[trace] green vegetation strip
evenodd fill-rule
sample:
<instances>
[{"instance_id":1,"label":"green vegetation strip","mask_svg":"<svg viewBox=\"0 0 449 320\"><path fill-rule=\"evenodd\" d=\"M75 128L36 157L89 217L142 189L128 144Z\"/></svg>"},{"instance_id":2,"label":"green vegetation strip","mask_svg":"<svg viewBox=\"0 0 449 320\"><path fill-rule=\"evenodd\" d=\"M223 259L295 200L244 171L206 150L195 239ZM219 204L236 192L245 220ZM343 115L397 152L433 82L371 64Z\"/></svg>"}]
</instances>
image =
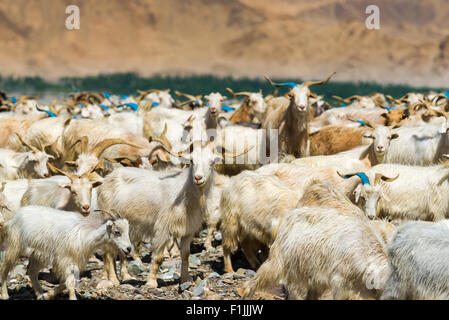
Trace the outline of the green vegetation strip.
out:
<instances>
[{"instance_id":1,"label":"green vegetation strip","mask_svg":"<svg viewBox=\"0 0 449 320\"><path fill-rule=\"evenodd\" d=\"M264 95L271 93L274 89L262 78L247 78L218 77L210 75L180 76L163 76L157 75L150 77L142 77L135 73L122 73L84 77L73 77L63 78L55 82L50 82L38 77L28 77L20 78L0 76L0 91L36 94L47 92L68 93L78 90L105 91L115 94L136 94L137 89L144 90L153 88L177 90L192 94L206 94L217 91L229 95L225 89L229 87L236 91L257 91L262 88ZM334 106L340 106L339 102L330 97L334 94L344 98L353 95L367 95L375 92L379 92L397 97L401 97L408 92L427 92L431 91L444 92L447 88L414 87L406 85L384 85L372 82L336 82L331 80L327 85L313 87L312 91L322 96ZM276 81L290 81L301 83L301 79L272 79ZM281 95L287 89L281 89Z\"/></svg>"}]
</instances>

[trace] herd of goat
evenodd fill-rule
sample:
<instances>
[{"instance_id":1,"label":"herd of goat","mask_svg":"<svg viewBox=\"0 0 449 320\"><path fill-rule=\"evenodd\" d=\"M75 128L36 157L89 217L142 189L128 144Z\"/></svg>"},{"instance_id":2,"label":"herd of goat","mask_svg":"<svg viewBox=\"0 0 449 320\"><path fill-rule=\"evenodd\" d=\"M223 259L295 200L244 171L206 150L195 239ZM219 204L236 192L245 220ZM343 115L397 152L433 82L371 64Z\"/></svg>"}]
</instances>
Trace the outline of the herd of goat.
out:
<instances>
[{"instance_id":1,"label":"herd of goat","mask_svg":"<svg viewBox=\"0 0 449 320\"><path fill-rule=\"evenodd\" d=\"M94 253L103 254L104 276L115 286L131 278L126 267L128 255L139 261L139 244L151 242L152 262L145 285L155 289L160 266L167 255L181 255L181 283L190 281L188 261L192 239L205 225L208 230L204 249L212 249L212 240L218 229L222 234L224 272L233 273L232 255L239 247L257 274L245 286L242 298L249 299L257 292L282 283L291 299L318 299L329 289L333 299L449 299L449 219L449 152L449 97L439 93L409 93L399 99L377 93L368 96L332 97L344 103L334 109L309 89L314 85L325 85L333 75L322 81L276 83L266 77L276 91L264 97L261 92L236 92L228 88L229 97L214 92L204 97L175 92L181 101L175 101L168 90L139 91L135 97L87 91L73 93L69 99L51 104L38 104L37 97L23 96L17 99L0 91L0 250L5 251L0 270L1 298L8 299L8 274L22 256L29 259L27 274L38 299L51 299L67 288L70 299L75 299L77 277ZM39 271L50 265L61 283L52 292L44 292L38 281ZM284 96L276 96L282 86L288 90Z\"/></svg>"}]
</instances>

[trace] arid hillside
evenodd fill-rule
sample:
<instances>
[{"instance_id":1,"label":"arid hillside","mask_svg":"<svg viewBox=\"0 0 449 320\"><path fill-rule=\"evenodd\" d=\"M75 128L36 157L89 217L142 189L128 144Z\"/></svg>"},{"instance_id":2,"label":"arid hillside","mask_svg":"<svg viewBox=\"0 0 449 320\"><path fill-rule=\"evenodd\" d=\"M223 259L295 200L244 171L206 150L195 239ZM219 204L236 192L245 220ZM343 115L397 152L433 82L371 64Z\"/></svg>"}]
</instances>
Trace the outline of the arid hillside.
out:
<instances>
[{"instance_id":1,"label":"arid hillside","mask_svg":"<svg viewBox=\"0 0 449 320\"><path fill-rule=\"evenodd\" d=\"M448 86L449 79L449 2L442 0L388 0L374 1L380 7L380 30L370 30L365 27L365 9L373 1L351 0L139 0L1 0L0 5L0 75L37 75L50 79L66 76L94 75L100 73L134 71L146 76L156 73L169 74L209 74L257 77L266 74L279 77L321 78L333 71L338 71L337 80L372 80L384 83L405 83L423 86ZM65 28L65 8L72 3L80 7L81 29L70 31Z\"/></svg>"}]
</instances>

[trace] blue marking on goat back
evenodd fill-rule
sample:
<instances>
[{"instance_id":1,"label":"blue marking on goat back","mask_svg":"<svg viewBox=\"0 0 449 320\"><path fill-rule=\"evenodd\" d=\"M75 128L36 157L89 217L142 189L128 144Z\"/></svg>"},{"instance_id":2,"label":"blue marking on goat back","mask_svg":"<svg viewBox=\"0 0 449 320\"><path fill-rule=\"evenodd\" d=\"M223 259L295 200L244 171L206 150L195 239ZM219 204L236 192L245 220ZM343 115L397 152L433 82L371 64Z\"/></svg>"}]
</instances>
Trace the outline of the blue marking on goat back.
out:
<instances>
[{"instance_id":1,"label":"blue marking on goat back","mask_svg":"<svg viewBox=\"0 0 449 320\"><path fill-rule=\"evenodd\" d=\"M109 110L109 107L103 104L100 104L100 107L106 110Z\"/></svg>"},{"instance_id":2,"label":"blue marking on goat back","mask_svg":"<svg viewBox=\"0 0 449 320\"><path fill-rule=\"evenodd\" d=\"M16 102L17 104L17 100L14 96L9 99L15 104Z\"/></svg>"},{"instance_id":3,"label":"blue marking on goat back","mask_svg":"<svg viewBox=\"0 0 449 320\"><path fill-rule=\"evenodd\" d=\"M280 84L285 85L292 87L290 88L293 88L297 86L299 85L293 82L285 82Z\"/></svg>"},{"instance_id":4,"label":"blue marking on goat back","mask_svg":"<svg viewBox=\"0 0 449 320\"><path fill-rule=\"evenodd\" d=\"M235 110L236 109L229 106L223 106L222 105L221 110L226 112L230 112Z\"/></svg>"},{"instance_id":5,"label":"blue marking on goat back","mask_svg":"<svg viewBox=\"0 0 449 320\"><path fill-rule=\"evenodd\" d=\"M48 117L57 117L56 114L55 114L52 112L48 110L42 110L45 112L50 116Z\"/></svg>"},{"instance_id":6,"label":"blue marking on goat back","mask_svg":"<svg viewBox=\"0 0 449 320\"><path fill-rule=\"evenodd\" d=\"M80 105L83 109L85 106L85 104L80 104Z\"/></svg>"},{"instance_id":7,"label":"blue marking on goat back","mask_svg":"<svg viewBox=\"0 0 449 320\"><path fill-rule=\"evenodd\" d=\"M120 98L122 99L126 99L130 96L126 95L120 95Z\"/></svg>"},{"instance_id":8,"label":"blue marking on goat back","mask_svg":"<svg viewBox=\"0 0 449 320\"><path fill-rule=\"evenodd\" d=\"M368 178L366 174L362 172L358 172L354 174L356 175L361 179L363 184L365 185L366 184L370 185L369 179Z\"/></svg>"},{"instance_id":9,"label":"blue marking on goat back","mask_svg":"<svg viewBox=\"0 0 449 320\"><path fill-rule=\"evenodd\" d=\"M387 106L385 108L387 111L394 110L394 106L391 107Z\"/></svg>"},{"instance_id":10,"label":"blue marking on goat back","mask_svg":"<svg viewBox=\"0 0 449 320\"><path fill-rule=\"evenodd\" d=\"M154 107L158 107L159 105L159 103L157 102L152 102L151 106Z\"/></svg>"},{"instance_id":11,"label":"blue marking on goat back","mask_svg":"<svg viewBox=\"0 0 449 320\"><path fill-rule=\"evenodd\" d=\"M135 111L137 111L138 107L139 106L135 103L128 103L124 104L124 105L129 107L133 109Z\"/></svg>"},{"instance_id":12,"label":"blue marking on goat back","mask_svg":"<svg viewBox=\"0 0 449 320\"><path fill-rule=\"evenodd\" d=\"M103 95L108 99L112 96L110 94L106 92L102 92Z\"/></svg>"},{"instance_id":13,"label":"blue marking on goat back","mask_svg":"<svg viewBox=\"0 0 449 320\"><path fill-rule=\"evenodd\" d=\"M361 126L366 126L366 123L364 121L360 120L357 120L355 121L359 123L363 125Z\"/></svg>"}]
</instances>

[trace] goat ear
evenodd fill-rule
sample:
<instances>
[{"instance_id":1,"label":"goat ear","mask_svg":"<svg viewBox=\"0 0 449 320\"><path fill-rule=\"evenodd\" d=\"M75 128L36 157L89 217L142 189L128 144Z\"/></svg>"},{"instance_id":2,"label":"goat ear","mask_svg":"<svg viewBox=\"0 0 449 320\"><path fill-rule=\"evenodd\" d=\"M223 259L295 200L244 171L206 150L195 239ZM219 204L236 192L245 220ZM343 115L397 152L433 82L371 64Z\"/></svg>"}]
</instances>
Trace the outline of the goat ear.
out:
<instances>
[{"instance_id":1,"label":"goat ear","mask_svg":"<svg viewBox=\"0 0 449 320\"><path fill-rule=\"evenodd\" d=\"M58 185L62 188L65 188L70 190L71 186L71 184L69 183L65 183L67 184L62 184Z\"/></svg>"},{"instance_id":2,"label":"goat ear","mask_svg":"<svg viewBox=\"0 0 449 320\"><path fill-rule=\"evenodd\" d=\"M107 220L106 224L106 228L108 235L112 233L112 228L114 224L115 223L111 220Z\"/></svg>"},{"instance_id":3,"label":"goat ear","mask_svg":"<svg viewBox=\"0 0 449 320\"><path fill-rule=\"evenodd\" d=\"M373 138L372 132L370 131L368 131L364 133L363 136L363 137L368 138Z\"/></svg>"},{"instance_id":4,"label":"goat ear","mask_svg":"<svg viewBox=\"0 0 449 320\"><path fill-rule=\"evenodd\" d=\"M398 138L399 136L399 135L395 133L396 134L392 134L391 137L392 140Z\"/></svg>"},{"instance_id":5,"label":"goat ear","mask_svg":"<svg viewBox=\"0 0 449 320\"><path fill-rule=\"evenodd\" d=\"M103 181L98 180L94 182L92 186L94 188L95 188L103 184Z\"/></svg>"},{"instance_id":6,"label":"goat ear","mask_svg":"<svg viewBox=\"0 0 449 320\"><path fill-rule=\"evenodd\" d=\"M362 186L360 183L355 189L353 192L355 201L355 203L358 203L360 198L361 190Z\"/></svg>"}]
</instances>

